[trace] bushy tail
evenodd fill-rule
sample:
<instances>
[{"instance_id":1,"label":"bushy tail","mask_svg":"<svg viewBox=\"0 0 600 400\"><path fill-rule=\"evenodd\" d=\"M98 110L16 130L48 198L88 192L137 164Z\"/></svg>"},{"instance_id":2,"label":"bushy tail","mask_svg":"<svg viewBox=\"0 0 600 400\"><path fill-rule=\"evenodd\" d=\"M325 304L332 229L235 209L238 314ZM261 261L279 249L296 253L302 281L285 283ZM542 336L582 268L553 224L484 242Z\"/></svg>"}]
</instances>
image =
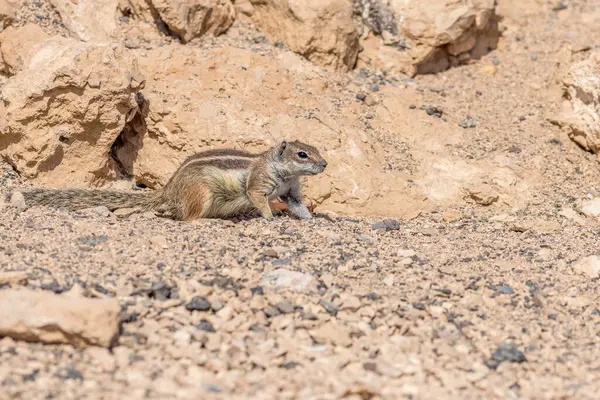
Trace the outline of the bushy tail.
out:
<instances>
[{"instance_id":1,"label":"bushy tail","mask_svg":"<svg viewBox=\"0 0 600 400\"><path fill-rule=\"evenodd\" d=\"M146 192L142 193L119 191L75 189L56 189L36 188L19 190L24 196L25 202L28 207L39 205L57 208L64 208L70 210L78 210L92 207L105 206L112 211L120 208L137 207L148 210L153 207L155 194Z\"/></svg>"}]
</instances>

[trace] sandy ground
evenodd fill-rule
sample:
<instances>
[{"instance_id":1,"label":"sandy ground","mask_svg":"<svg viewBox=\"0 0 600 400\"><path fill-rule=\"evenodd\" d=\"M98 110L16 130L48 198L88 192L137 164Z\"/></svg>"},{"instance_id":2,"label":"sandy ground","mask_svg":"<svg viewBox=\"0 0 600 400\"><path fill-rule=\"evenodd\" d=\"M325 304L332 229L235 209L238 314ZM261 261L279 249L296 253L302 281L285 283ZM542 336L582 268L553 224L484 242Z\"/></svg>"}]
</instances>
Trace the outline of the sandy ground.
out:
<instances>
[{"instance_id":1,"label":"sandy ground","mask_svg":"<svg viewBox=\"0 0 600 400\"><path fill-rule=\"evenodd\" d=\"M572 59L585 58L590 48L600 45L600 27L580 23L583 13L600 13L594 2L569 3L566 10L552 11L552 3L521 21L509 22L499 48L477 63L413 80L422 96L415 99L415 118L427 118L420 105L440 106L451 123L459 123L469 116L478 122L469 131L471 145L447 149L454 154L476 159L506 155L521 167L545 165L537 200L526 208L499 214L488 208L467 204L405 221L387 222L388 229L374 229L382 219L370 220L328 214L302 223L283 215L274 220L177 222L147 214L119 218L103 209L75 213L37 208L21 211L4 204L0 210L0 271L27 271L29 287L62 293L76 285L90 297L117 297L122 305L122 334L113 350L18 342L8 338L0 339L0 398L186 398L436 399L445 398L490 399L525 398L534 399L597 398L600 379L600 306L597 282L572 268L577 259L596 253L600 244L599 221L569 212L581 201L598 195L600 176L596 158L580 149L546 119L557 108L556 76L563 66L561 49L566 37L586 45ZM313 284L282 292L267 277L278 269L284 277L294 270ZM20 184L18 176L6 166L0 179L1 194Z\"/></svg>"}]
</instances>

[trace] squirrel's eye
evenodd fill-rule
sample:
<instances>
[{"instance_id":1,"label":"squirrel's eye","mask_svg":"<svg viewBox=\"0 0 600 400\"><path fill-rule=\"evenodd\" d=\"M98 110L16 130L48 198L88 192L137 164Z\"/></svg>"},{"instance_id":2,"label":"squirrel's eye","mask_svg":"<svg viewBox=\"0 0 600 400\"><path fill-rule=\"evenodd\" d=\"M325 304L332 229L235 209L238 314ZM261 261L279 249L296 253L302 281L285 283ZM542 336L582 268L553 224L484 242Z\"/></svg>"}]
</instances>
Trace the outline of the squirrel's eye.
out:
<instances>
[{"instance_id":1,"label":"squirrel's eye","mask_svg":"<svg viewBox=\"0 0 600 400\"><path fill-rule=\"evenodd\" d=\"M305 159L309 157L308 156L307 153L303 152L299 152L298 154L299 158Z\"/></svg>"}]
</instances>

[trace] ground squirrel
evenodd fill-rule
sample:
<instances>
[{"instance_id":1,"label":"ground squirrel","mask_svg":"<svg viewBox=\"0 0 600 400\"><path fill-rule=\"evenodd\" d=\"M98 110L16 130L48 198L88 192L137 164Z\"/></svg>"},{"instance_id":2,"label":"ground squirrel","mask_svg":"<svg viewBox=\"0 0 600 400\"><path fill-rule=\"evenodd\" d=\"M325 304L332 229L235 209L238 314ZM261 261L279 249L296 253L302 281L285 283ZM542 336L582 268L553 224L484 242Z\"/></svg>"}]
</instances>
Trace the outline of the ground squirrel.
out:
<instances>
[{"instance_id":1,"label":"ground squirrel","mask_svg":"<svg viewBox=\"0 0 600 400\"><path fill-rule=\"evenodd\" d=\"M273 217L269 201L279 198L286 204L290 213L301 219L307 219L313 217L302 200L299 178L306 175L315 175L324 171L327 163L316 148L298 141L290 142L282 141L280 144L262 153L257 154L231 149L220 149L201 152L191 156L184 161L163 188L151 192L141 193L118 191L75 189L54 189L38 188L26 190L18 190L23 194L27 206L41 205L72 210L106 205L111 211L121 208L134 207L145 211L152 210L164 213L175 219L184 220L191 220L199 218L225 218L240 214L258 211L262 217L269 219Z\"/></svg>"}]
</instances>

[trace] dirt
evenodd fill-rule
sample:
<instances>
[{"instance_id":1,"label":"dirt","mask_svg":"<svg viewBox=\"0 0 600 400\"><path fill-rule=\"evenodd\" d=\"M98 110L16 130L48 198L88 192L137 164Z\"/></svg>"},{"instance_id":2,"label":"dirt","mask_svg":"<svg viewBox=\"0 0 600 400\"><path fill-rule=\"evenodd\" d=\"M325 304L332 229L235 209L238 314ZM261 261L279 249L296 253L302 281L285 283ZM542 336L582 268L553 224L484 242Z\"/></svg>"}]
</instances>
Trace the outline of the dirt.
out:
<instances>
[{"instance_id":1,"label":"dirt","mask_svg":"<svg viewBox=\"0 0 600 400\"><path fill-rule=\"evenodd\" d=\"M581 149L547 119L557 110L561 94L558 82L560 71L573 61L586 58L590 50L600 46L600 18L600 7L596 2L574 1L560 3L499 1L506 28L497 49L476 62L433 75L390 77L367 70L350 72L348 88L370 94L391 82L404 82L416 89L410 110L412 118L461 126L466 139L446 146L447 153L468 160L502 159L525 170L541 171L528 205L499 212L492 194L477 192L455 206L403 220L392 214L374 218L319 212L312 221L298 221L281 214L272 222L258 220L177 222L145 213L120 218L104 209L70 212L35 207L24 211L0 203L0 271L27 271L27 287L63 293L79 286L86 297L118 297L122 307L122 329L117 346L111 349L47 345L0 338L0 398L283 398L354 399L525 398L534 399L597 398L600 378L600 305L597 281L572 267L578 260L596 253L600 243L599 219L578 214L580 202L600 195L600 172L597 157ZM252 28L236 24L224 37L191 41L190 46L256 46ZM7 165L0 172L1 195L22 184L20 177ZM284 277L298 271L290 289L274 286L269 274L280 269ZM364 116L376 131L378 115ZM29 20L30 3L18 14ZM52 22L58 33L65 29Z\"/></svg>"}]
</instances>

